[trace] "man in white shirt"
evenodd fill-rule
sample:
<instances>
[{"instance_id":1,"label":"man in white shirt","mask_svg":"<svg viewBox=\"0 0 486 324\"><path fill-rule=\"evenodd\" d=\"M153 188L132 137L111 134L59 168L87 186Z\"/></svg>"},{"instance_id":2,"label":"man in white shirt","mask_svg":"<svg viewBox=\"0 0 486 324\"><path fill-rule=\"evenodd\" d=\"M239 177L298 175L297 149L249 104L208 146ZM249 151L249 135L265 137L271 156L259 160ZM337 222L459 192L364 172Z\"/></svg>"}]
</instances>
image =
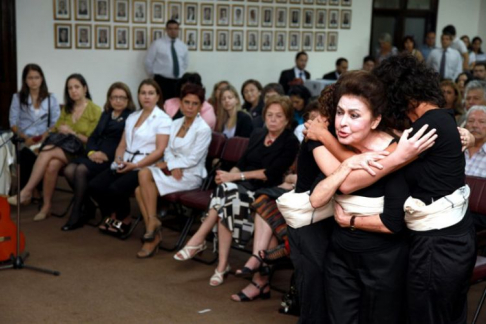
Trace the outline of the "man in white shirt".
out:
<instances>
[{"instance_id":1,"label":"man in white shirt","mask_svg":"<svg viewBox=\"0 0 486 324\"><path fill-rule=\"evenodd\" d=\"M455 80L462 71L462 62L461 57L458 51L450 47L452 41L452 37L446 33L441 36L441 40L442 48L440 49L438 48L431 51L427 60L427 66L437 71L440 75L441 79L448 79Z\"/></svg>"},{"instance_id":2,"label":"man in white shirt","mask_svg":"<svg viewBox=\"0 0 486 324\"><path fill-rule=\"evenodd\" d=\"M469 56L467 47L461 39L456 37L456 30L454 26L453 25L449 25L445 27L444 26L442 33L451 36L452 40L451 48L458 50L462 58L462 68L465 72L469 70Z\"/></svg>"},{"instance_id":3,"label":"man in white shirt","mask_svg":"<svg viewBox=\"0 0 486 324\"><path fill-rule=\"evenodd\" d=\"M179 34L179 23L174 20L169 20L166 24L166 29L167 35L154 41L148 50L145 62L145 66L147 73L154 76L154 80L159 84L163 95L163 101L177 96L176 89L177 83L181 76L185 73L188 66L188 46L178 38Z\"/></svg>"}]
</instances>

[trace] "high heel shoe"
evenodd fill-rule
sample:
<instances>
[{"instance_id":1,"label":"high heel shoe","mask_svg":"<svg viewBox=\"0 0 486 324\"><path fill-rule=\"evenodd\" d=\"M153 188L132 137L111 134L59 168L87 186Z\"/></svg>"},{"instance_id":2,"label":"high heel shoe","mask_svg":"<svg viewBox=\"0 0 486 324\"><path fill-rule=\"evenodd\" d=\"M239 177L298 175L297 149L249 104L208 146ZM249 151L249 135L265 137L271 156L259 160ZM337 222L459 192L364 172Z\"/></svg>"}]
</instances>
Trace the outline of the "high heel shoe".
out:
<instances>
[{"instance_id":1,"label":"high heel shoe","mask_svg":"<svg viewBox=\"0 0 486 324\"><path fill-rule=\"evenodd\" d=\"M156 238L158 238L158 242L157 242L152 250L152 251L142 248L137 254L137 258L149 258L153 256L157 253L159 249L159 245L161 240L161 234L158 230L154 236L154 240Z\"/></svg>"},{"instance_id":2,"label":"high heel shoe","mask_svg":"<svg viewBox=\"0 0 486 324\"><path fill-rule=\"evenodd\" d=\"M195 246L186 246L174 255L173 259L180 261L185 261L193 258L193 257L207 249L207 246L205 240L202 244Z\"/></svg>"},{"instance_id":3,"label":"high heel shoe","mask_svg":"<svg viewBox=\"0 0 486 324\"><path fill-rule=\"evenodd\" d=\"M157 222L157 224L153 231L149 232L148 229L148 225L145 233L142 238L142 242L153 242L157 233L160 231L162 224L158 219L157 216L150 216L149 219L155 219Z\"/></svg>"},{"instance_id":4,"label":"high heel shoe","mask_svg":"<svg viewBox=\"0 0 486 324\"><path fill-rule=\"evenodd\" d=\"M257 255L253 254L249 257L255 257L259 262L259 266L253 269L250 268L245 266L241 270L237 270L235 274L236 278L237 277L249 278L253 276L253 274L261 270L263 262L263 260Z\"/></svg>"},{"instance_id":5,"label":"high heel shoe","mask_svg":"<svg viewBox=\"0 0 486 324\"><path fill-rule=\"evenodd\" d=\"M249 297L242 291L240 291L237 295L239 299L231 298L233 301L242 302L248 302L260 298L263 300L271 298L271 294L270 289L268 292L264 292L264 289L269 286L268 282L262 286L259 285L253 281L251 281L251 284L255 286L259 291L259 294L253 297Z\"/></svg>"},{"instance_id":6,"label":"high heel shoe","mask_svg":"<svg viewBox=\"0 0 486 324\"><path fill-rule=\"evenodd\" d=\"M17 195L16 195L9 197L7 200L10 205L17 206ZM30 204L32 196L28 198L20 201L21 206L22 205L26 205Z\"/></svg>"},{"instance_id":7,"label":"high heel shoe","mask_svg":"<svg viewBox=\"0 0 486 324\"><path fill-rule=\"evenodd\" d=\"M215 272L211 278L210 277L209 285L213 286L213 287L221 285L224 281L224 279L228 274L231 269L230 265L227 265L227 266L223 272L219 272L216 268L215 271Z\"/></svg>"},{"instance_id":8,"label":"high heel shoe","mask_svg":"<svg viewBox=\"0 0 486 324\"><path fill-rule=\"evenodd\" d=\"M45 219L49 216L49 213L40 212L36 214L33 219L35 221L41 221Z\"/></svg>"}]
</instances>

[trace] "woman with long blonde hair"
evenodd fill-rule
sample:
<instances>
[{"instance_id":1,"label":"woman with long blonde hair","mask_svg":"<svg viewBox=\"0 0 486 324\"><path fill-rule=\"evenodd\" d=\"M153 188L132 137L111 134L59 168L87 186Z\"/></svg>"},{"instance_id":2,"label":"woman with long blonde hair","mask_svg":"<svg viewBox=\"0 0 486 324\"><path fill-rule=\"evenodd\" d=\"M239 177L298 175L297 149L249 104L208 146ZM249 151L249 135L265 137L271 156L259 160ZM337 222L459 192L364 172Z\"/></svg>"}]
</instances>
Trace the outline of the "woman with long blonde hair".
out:
<instances>
[{"instance_id":1,"label":"woman with long blonde hair","mask_svg":"<svg viewBox=\"0 0 486 324\"><path fill-rule=\"evenodd\" d=\"M249 137L253 130L253 123L250 115L241 109L241 101L237 91L232 85L229 85L221 89L220 99L218 105L217 118L216 131L224 134L228 139L235 136L244 137Z\"/></svg>"}]
</instances>

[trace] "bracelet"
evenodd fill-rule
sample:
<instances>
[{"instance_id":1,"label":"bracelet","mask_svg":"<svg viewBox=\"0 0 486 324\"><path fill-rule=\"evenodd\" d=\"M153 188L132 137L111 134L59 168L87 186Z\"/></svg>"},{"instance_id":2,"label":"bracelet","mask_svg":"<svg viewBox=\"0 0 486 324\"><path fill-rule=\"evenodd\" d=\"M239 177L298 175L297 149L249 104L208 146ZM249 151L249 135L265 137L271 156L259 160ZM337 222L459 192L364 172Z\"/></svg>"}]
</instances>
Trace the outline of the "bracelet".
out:
<instances>
[{"instance_id":1,"label":"bracelet","mask_svg":"<svg viewBox=\"0 0 486 324\"><path fill-rule=\"evenodd\" d=\"M356 230L355 225L355 220L356 216L352 216L350 220L350 229L351 231L355 231Z\"/></svg>"},{"instance_id":2,"label":"bracelet","mask_svg":"<svg viewBox=\"0 0 486 324\"><path fill-rule=\"evenodd\" d=\"M242 171L241 176L241 181L245 181L246 179L244 174Z\"/></svg>"}]
</instances>

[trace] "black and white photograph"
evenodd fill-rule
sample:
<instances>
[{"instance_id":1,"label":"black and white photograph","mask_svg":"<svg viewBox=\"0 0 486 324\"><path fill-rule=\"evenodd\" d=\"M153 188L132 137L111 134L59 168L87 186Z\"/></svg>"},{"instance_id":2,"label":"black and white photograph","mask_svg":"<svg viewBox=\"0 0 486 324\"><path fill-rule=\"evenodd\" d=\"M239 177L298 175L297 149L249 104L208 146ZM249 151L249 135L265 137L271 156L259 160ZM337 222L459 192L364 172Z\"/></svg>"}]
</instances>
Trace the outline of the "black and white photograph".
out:
<instances>
[{"instance_id":1,"label":"black and white photograph","mask_svg":"<svg viewBox=\"0 0 486 324\"><path fill-rule=\"evenodd\" d=\"M261 51L272 51L272 32L270 31L262 31L261 34L261 45L260 47Z\"/></svg>"},{"instance_id":2,"label":"black and white photograph","mask_svg":"<svg viewBox=\"0 0 486 324\"><path fill-rule=\"evenodd\" d=\"M95 48L98 49L110 49L111 47L111 43L110 39L111 33L111 27L108 25L96 25L95 28Z\"/></svg>"},{"instance_id":3,"label":"black and white photograph","mask_svg":"<svg viewBox=\"0 0 486 324\"><path fill-rule=\"evenodd\" d=\"M277 3L286 3L289 1L287 0L276 0Z\"/></svg>"},{"instance_id":4,"label":"black and white photograph","mask_svg":"<svg viewBox=\"0 0 486 324\"><path fill-rule=\"evenodd\" d=\"M287 27L287 8L276 8L275 22L275 26L278 27L283 28Z\"/></svg>"},{"instance_id":5,"label":"black and white photograph","mask_svg":"<svg viewBox=\"0 0 486 324\"><path fill-rule=\"evenodd\" d=\"M217 33L217 42L216 47L217 51L228 51L229 47L229 42L230 40L229 35L229 31L227 30L218 30Z\"/></svg>"},{"instance_id":6,"label":"black and white photograph","mask_svg":"<svg viewBox=\"0 0 486 324\"><path fill-rule=\"evenodd\" d=\"M55 30L55 48L58 49L67 49L72 48L71 33L72 35L71 29L71 25L69 24L55 24L54 28Z\"/></svg>"},{"instance_id":7,"label":"black and white photograph","mask_svg":"<svg viewBox=\"0 0 486 324\"><path fill-rule=\"evenodd\" d=\"M201 7L201 25L207 26L215 24L214 23L214 5L212 4L202 4Z\"/></svg>"},{"instance_id":8,"label":"black and white photograph","mask_svg":"<svg viewBox=\"0 0 486 324\"><path fill-rule=\"evenodd\" d=\"M91 1L87 0L74 0L75 6L75 19L78 20L91 20L91 7L90 5Z\"/></svg>"},{"instance_id":9,"label":"black and white photograph","mask_svg":"<svg viewBox=\"0 0 486 324\"><path fill-rule=\"evenodd\" d=\"M284 31L279 31L275 32L275 44L274 49L275 47L275 51L285 51L286 49L286 32Z\"/></svg>"},{"instance_id":10,"label":"black and white photograph","mask_svg":"<svg viewBox=\"0 0 486 324\"><path fill-rule=\"evenodd\" d=\"M338 35L338 33L336 32L329 32L327 36L328 36L327 51L337 51Z\"/></svg>"},{"instance_id":11,"label":"black and white photograph","mask_svg":"<svg viewBox=\"0 0 486 324\"><path fill-rule=\"evenodd\" d=\"M314 10L312 9L304 9L303 12L303 21L302 26L305 28L313 28L314 22Z\"/></svg>"},{"instance_id":12,"label":"black and white photograph","mask_svg":"<svg viewBox=\"0 0 486 324\"><path fill-rule=\"evenodd\" d=\"M289 50L292 51L296 51L300 50L300 32L289 32Z\"/></svg>"},{"instance_id":13,"label":"black and white photograph","mask_svg":"<svg viewBox=\"0 0 486 324\"><path fill-rule=\"evenodd\" d=\"M310 5L314 4L314 0L303 0L304 5L305 4Z\"/></svg>"},{"instance_id":14,"label":"black and white photograph","mask_svg":"<svg viewBox=\"0 0 486 324\"><path fill-rule=\"evenodd\" d=\"M213 45L214 37L213 30L207 30L203 29L202 31L201 29L201 50L204 51L212 51L213 49L214 43Z\"/></svg>"},{"instance_id":15,"label":"black and white photograph","mask_svg":"<svg viewBox=\"0 0 486 324\"><path fill-rule=\"evenodd\" d=\"M341 10L341 28L344 29L350 29L351 27L351 10Z\"/></svg>"},{"instance_id":16,"label":"black and white photograph","mask_svg":"<svg viewBox=\"0 0 486 324\"><path fill-rule=\"evenodd\" d=\"M252 6L248 6L247 22L247 26L252 27L258 27L259 23L259 7Z\"/></svg>"},{"instance_id":17,"label":"black and white photograph","mask_svg":"<svg viewBox=\"0 0 486 324\"><path fill-rule=\"evenodd\" d=\"M91 25L87 24L76 24L75 26L76 42L76 48L79 49L88 49L92 48L91 33Z\"/></svg>"},{"instance_id":18,"label":"black and white photograph","mask_svg":"<svg viewBox=\"0 0 486 324\"><path fill-rule=\"evenodd\" d=\"M341 0L341 5L344 6L351 6L352 2L351 0Z\"/></svg>"},{"instance_id":19,"label":"black and white photograph","mask_svg":"<svg viewBox=\"0 0 486 324\"><path fill-rule=\"evenodd\" d=\"M198 43L197 34L197 30L195 29L191 29L187 28L189 29L185 29L185 42L188 47L188 49L192 51L196 51L198 47L197 48Z\"/></svg>"},{"instance_id":20,"label":"black and white photograph","mask_svg":"<svg viewBox=\"0 0 486 324\"><path fill-rule=\"evenodd\" d=\"M238 5L233 5L232 8L232 26L236 26L240 27L244 26L244 21L245 23L244 16L244 6Z\"/></svg>"},{"instance_id":21,"label":"black and white photograph","mask_svg":"<svg viewBox=\"0 0 486 324\"><path fill-rule=\"evenodd\" d=\"M151 30L151 42L152 42L158 39L163 37L165 32L165 29L160 27L152 27Z\"/></svg>"},{"instance_id":22,"label":"black and white photograph","mask_svg":"<svg viewBox=\"0 0 486 324\"><path fill-rule=\"evenodd\" d=\"M197 3L185 3L185 17L184 24L189 25L196 25L197 23Z\"/></svg>"},{"instance_id":23,"label":"black and white photograph","mask_svg":"<svg viewBox=\"0 0 486 324\"><path fill-rule=\"evenodd\" d=\"M292 4L300 4L301 2L301 0L290 0L289 2Z\"/></svg>"},{"instance_id":24,"label":"black and white photograph","mask_svg":"<svg viewBox=\"0 0 486 324\"><path fill-rule=\"evenodd\" d=\"M302 49L305 51L312 51L313 49L313 33L311 32L303 32L302 35Z\"/></svg>"},{"instance_id":25,"label":"black and white photograph","mask_svg":"<svg viewBox=\"0 0 486 324\"><path fill-rule=\"evenodd\" d=\"M70 20L71 18L70 0L53 0L54 2L54 6L53 11L55 20Z\"/></svg>"},{"instance_id":26,"label":"black and white photograph","mask_svg":"<svg viewBox=\"0 0 486 324\"><path fill-rule=\"evenodd\" d=\"M164 23L165 21L164 16L165 18L165 5L164 1L154 0L152 0L151 5L151 23Z\"/></svg>"},{"instance_id":27,"label":"black and white photograph","mask_svg":"<svg viewBox=\"0 0 486 324\"><path fill-rule=\"evenodd\" d=\"M325 51L326 43L326 33L324 32L316 32L315 35L315 44L314 42L315 51Z\"/></svg>"},{"instance_id":28,"label":"black and white photograph","mask_svg":"<svg viewBox=\"0 0 486 324\"><path fill-rule=\"evenodd\" d=\"M94 20L97 21L109 21L110 19L110 1L108 0L95 0L94 3Z\"/></svg>"},{"instance_id":29,"label":"black and white photograph","mask_svg":"<svg viewBox=\"0 0 486 324\"><path fill-rule=\"evenodd\" d=\"M129 4L128 0L115 0L114 5L114 12L115 22L128 22L129 20Z\"/></svg>"},{"instance_id":30,"label":"black and white photograph","mask_svg":"<svg viewBox=\"0 0 486 324\"><path fill-rule=\"evenodd\" d=\"M259 42L258 41L258 31L254 30L251 30L247 31L247 51L258 51Z\"/></svg>"},{"instance_id":31,"label":"black and white photograph","mask_svg":"<svg viewBox=\"0 0 486 324\"><path fill-rule=\"evenodd\" d=\"M327 16L327 10L325 9L317 9L316 12L315 27L318 28L326 28Z\"/></svg>"},{"instance_id":32,"label":"black and white photograph","mask_svg":"<svg viewBox=\"0 0 486 324\"><path fill-rule=\"evenodd\" d=\"M135 23L146 23L147 21L147 5L146 1L142 0L137 0L133 1L133 16L132 21Z\"/></svg>"},{"instance_id":33,"label":"black and white photograph","mask_svg":"<svg viewBox=\"0 0 486 324\"><path fill-rule=\"evenodd\" d=\"M273 3L273 0L261 0L262 2L267 3Z\"/></svg>"},{"instance_id":34,"label":"black and white photograph","mask_svg":"<svg viewBox=\"0 0 486 324\"><path fill-rule=\"evenodd\" d=\"M330 6L331 5L339 5L339 1L341 0L328 0Z\"/></svg>"},{"instance_id":35,"label":"black and white photograph","mask_svg":"<svg viewBox=\"0 0 486 324\"><path fill-rule=\"evenodd\" d=\"M299 8L290 8L289 21L289 26L291 27L295 27L299 28L300 27L301 11Z\"/></svg>"},{"instance_id":36,"label":"black and white photograph","mask_svg":"<svg viewBox=\"0 0 486 324\"><path fill-rule=\"evenodd\" d=\"M114 33L115 38L114 43L114 48L116 49L125 50L129 49L129 27L121 26L115 26Z\"/></svg>"},{"instance_id":37,"label":"black and white photograph","mask_svg":"<svg viewBox=\"0 0 486 324\"><path fill-rule=\"evenodd\" d=\"M220 26L229 26L230 16L229 9L229 5L218 5L217 8L217 25Z\"/></svg>"},{"instance_id":38,"label":"black and white photograph","mask_svg":"<svg viewBox=\"0 0 486 324\"><path fill-rule=\"evenodd\" d=\"M133 27L133 49L136 50L142 50L147 49L147 28L145 27Z\"/></svg>"},{"instance_id":39,"label":"black and white photograph","mask_svg":"<svg viewBox=\"0 0 486 324\"><path fill-rule=\"evenodd\" d=\"M261 26L264 27L273 27L273 7L263 7L262 10L262 21Z\"/></svg>"},{"instance_id":40,"label":"black and white photograph","mask_svg":"<svg viewBox=\"0 0 486 324\"><path fill-rule=\"evenodd\" d=\"M231 49L233 51L243 51L244 45L244 35L243 31L239 30L232 30L231 33L231 40L232 38Z\"/></svg>"},{"instance_id":41,"label":"black and white photograph","mask_svg":"<svg viewBox=\"0 0 486 324\"><path fill-rule=\"evenodd\" d=\"M178 22L179 24L182 23L182 4L180 3L173 2L169 2L168 7L168 20L174 20Z\"/></svg>"},{"instance_id":42,"label":"black and white photograph","mask_svg":"<svg viewBox=\"0 0 486 324\"><path fill-rule=\"evenodd\" d=\"M319 5L326 5L327 4L327 0L316 0L316 4Z\"/></svg>"},{"instance_id":43,"label":"black and white photograph","mask_svg":"<svg viewBox=\"0 0 486 324\"><path fill-rule=\"evenodd\" d=\"M339 10L335 9L330 9L332 10L329 10L328 24L328 28L336 29L339 25Z\"/></svg>"}]
</instances>

